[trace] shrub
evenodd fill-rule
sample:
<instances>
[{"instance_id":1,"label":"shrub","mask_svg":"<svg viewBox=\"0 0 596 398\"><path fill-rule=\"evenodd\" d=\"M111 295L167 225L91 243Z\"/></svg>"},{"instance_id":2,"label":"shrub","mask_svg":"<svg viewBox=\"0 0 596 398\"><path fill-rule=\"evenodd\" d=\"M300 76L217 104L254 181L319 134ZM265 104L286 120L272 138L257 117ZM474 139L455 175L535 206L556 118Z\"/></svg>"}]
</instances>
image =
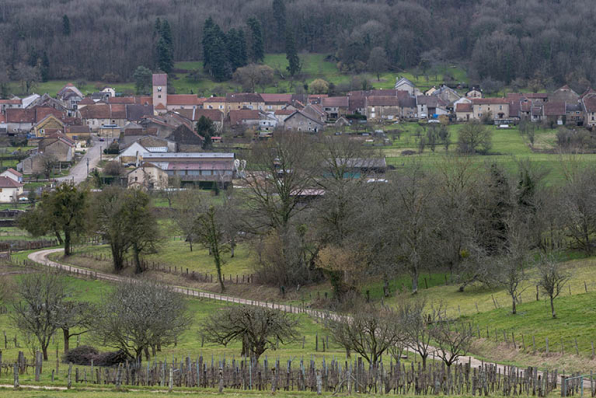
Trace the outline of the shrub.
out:
<instances>
[{"instance_id":1,"label":"shrub","mask_svg":"<svg viewBox=\"0 0 596 398\"><path fill-rule=\"evenodd\" d=\"M95 347L90 346L86 345L83 345L70 350L63 356L63 362L68 363L72 363L76 365L80 365L87 366L91 364L91 360L95 358L99 352Z\"/></svg>"},{"instance_id":2,"label":"shrub","mask_svg":"<svg viewBox=\"0 0 596 398\"><path fill-rule=\"evenodd\" d=\"M94 365L99 366L104 366L109 367L117 365L125 362L130 359L123 351L115 351L113 352L109 352L101 353L97 354L94 358Z\"/></svg>"}]
</instances>

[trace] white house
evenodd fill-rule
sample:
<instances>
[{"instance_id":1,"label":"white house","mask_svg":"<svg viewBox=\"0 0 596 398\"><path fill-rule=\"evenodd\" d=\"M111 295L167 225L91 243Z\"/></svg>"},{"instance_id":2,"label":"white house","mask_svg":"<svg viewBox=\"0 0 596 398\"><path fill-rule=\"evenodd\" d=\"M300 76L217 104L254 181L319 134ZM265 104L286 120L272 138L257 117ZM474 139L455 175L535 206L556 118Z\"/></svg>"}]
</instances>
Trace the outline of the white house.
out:
<instances>
[{"instance_id":1,"label":"white house","mask_svg":"<svg viewBox=\"0 0 596 398\"><path fill-rule=\"evenodd\" d=\"M23 193L23 184L13 180L14 179L4 176L0 176L0 203L9 203L13 202L19 198L17 197Z\"/></svg>"},{"instance_id":2,"label":"white house","mask_svg":"<svg viewBox=\"0 0 596 398\"><path fill-rule=\"evenodd\" d=\"M5 172L0 173L0 177L6 177L10 178L19 183L22 183L22 179L23 175L17 171L11 168L8 169L4 171Z\"/></svg>"}]
</instances>

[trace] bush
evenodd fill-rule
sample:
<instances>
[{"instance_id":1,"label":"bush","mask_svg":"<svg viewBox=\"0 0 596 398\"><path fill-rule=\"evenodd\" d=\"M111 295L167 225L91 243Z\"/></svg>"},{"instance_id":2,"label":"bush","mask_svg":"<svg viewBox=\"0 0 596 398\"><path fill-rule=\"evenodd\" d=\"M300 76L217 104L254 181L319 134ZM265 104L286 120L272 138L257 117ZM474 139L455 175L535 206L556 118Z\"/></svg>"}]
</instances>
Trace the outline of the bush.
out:
<instances>
[{"instance_id":1,"label":"bush","mask_svg":"<svg viewBox=\"0 0 596 398\"><path fill-rule=\"evenodd\" d=\"M114 154L118 155L120 151L119 146L119 144L115 141L114 141L105 149L104 150L104 154Z\"/></svg>"},{"instance_id":2,"label":"bush","mask_svg":"<svg viewBox=\"0 0 596 398\"><path fill-rule=\"evenodd\" d=\"M111 367L125 362L129 359L125 353L121 351L109 352L100 353L95 347L84 345L76 348L72 349L62 357L64 363L72 363L76 365L86 366L90 366L92 361L95 366L104 366Z\"/></svg>"},{"instance_id":3,"label":"bush","mask_svg":"<svg viewBox=\"0 0 596 398\"><path fill-rule=\"evenodd\" d=\"M110 161L103 167L103 171L106 175L113 176L119 176L123 173L123 169L121 165L120 165L118 161Z\"/></svg>"},{"instance_id":4,"label":"bush","mask_svg":"<svg viewBox=\"0 0 596 398\"><path fill-rule=\"evenodd\" d=\"M80 365L87 366L91 364L91 360L95 358L100 352L94 347L86 345L83 345L70 350L63 356L63 362L68 363L72 363L76 365Z\"/></svg>"},{"instance_id":5,"label":"bush","mask_svg":"<svg viewBox=\"0 0 596 398\"><path fill-rule=\"evenodd\" d=\"M100 353L94 357L94 365L99 366L104 366L108 367L115 366L121 363L123 363L130 359L123 351L116 351L114 352L110 352Z\"/></svg>"}]
</instances>

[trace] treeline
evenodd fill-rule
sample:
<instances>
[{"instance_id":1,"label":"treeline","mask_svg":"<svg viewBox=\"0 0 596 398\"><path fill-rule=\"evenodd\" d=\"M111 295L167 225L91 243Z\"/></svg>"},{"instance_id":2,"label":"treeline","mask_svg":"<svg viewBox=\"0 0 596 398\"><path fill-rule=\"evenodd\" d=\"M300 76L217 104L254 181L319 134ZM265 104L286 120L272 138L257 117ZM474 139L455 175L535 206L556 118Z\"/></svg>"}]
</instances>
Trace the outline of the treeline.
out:
<instances>
[{"instance_id":1,"label":"treeline","mask_svg":"<svg viewBox=\"0 0 596 398\"><path fill-rule=\"evenodd\" d=\"M263 33L263 47L266 52L285 52L287 32L291 33L298 51L330 53L343 71L350 72L369 70L372 49L381 48L387 56L389 69L398 71L402 68L418 67L419 74L430 74L446 62L462 62L469 66L473 80L490 79L510 84L536 87L570 83L579 89L595 81L596 25L589 0L572 0L563 5L557 0L513 0L509 2L445 0L333 0L322 2L315 0L283 1L257 0L252 1L228 0L225 7L215 0L175 0L168 2L160 0L107 0L101 4L82 0L51 2L39 0L5 0L0 5L0 62L12 70L19 65L28 63L32 52L40 53L49 78L72 79L78 77L89 79L129 80L138 64L156 68L155 45L160 42L153 33L156 17L170 22L173 60L204 60L205 21L208 16L226 32L249 34L253 27L247 28L247 20L258 21Z\"/></svg>"}]
</instances>

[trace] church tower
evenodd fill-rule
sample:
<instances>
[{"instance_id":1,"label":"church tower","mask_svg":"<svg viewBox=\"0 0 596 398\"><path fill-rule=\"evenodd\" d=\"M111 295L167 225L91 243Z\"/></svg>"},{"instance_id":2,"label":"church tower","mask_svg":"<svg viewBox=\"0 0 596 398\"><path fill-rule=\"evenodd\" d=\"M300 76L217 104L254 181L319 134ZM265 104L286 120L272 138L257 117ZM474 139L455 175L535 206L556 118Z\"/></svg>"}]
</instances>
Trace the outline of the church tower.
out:
<instances>
[{"instance_id":1,"label":"church tower","mask_svg":"<svg viewBox=\"0 0 596 398\"><path fill-rule=\"evenodd\" d=\"M155 114L162 114L167 112L167 74L153 74L152 80L153 90L153 106Z\"/></svg>"}]
</instances>

